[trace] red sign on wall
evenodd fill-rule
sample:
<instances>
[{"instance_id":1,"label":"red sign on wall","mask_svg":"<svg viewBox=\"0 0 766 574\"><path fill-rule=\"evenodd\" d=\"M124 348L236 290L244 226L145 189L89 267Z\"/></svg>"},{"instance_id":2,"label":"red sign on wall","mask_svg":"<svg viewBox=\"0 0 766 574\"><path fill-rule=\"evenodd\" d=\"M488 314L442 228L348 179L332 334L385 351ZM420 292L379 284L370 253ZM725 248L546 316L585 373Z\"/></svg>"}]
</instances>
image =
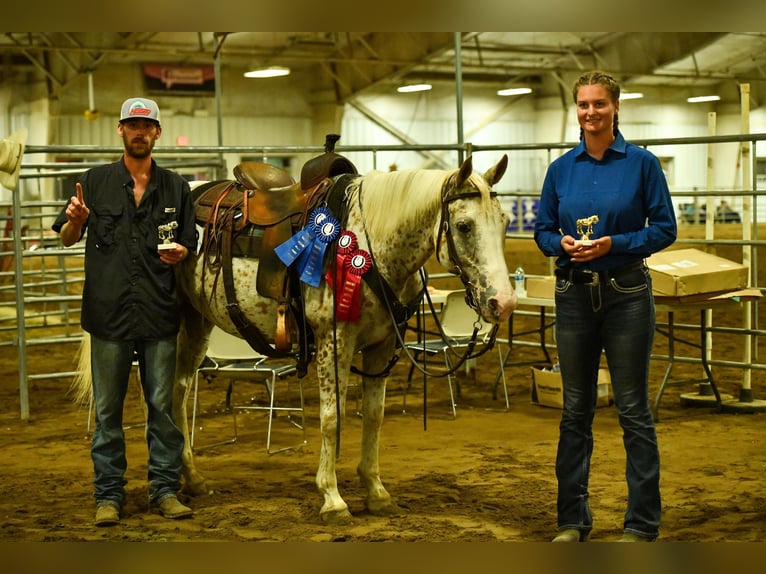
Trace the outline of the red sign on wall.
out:
<instances>
[{"instance_id":1,"label":"red sign on wall","mask_svg":"<svg viewBox=\"0 0 766 574\"><path fill-rule=\"evenodd\" d=\"M179 66L156 64L143 64L143 70L147 88L151 91L200 93L201 92L214 92L214 87L215 74L213 66Z\"/></svg>"}]
</instances>

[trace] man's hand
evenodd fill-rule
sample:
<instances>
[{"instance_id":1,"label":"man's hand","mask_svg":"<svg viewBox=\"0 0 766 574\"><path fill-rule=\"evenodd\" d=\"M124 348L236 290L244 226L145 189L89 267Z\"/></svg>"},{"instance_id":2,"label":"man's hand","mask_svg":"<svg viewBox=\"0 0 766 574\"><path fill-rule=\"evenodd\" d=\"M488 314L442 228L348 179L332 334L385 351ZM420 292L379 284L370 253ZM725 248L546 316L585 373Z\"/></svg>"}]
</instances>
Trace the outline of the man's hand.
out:
<instances>
[{"instance_id":1,"label":"man's hand","mask_svg":"<svg viewBox=\"0 0 766 574\"><path fill-rule=\"evenodd\" d=\"M83 196L83 192L81 184L77 181L76 186L76 195L71 197L70 202L66 208L67 223L63 224L60 234L61 240L63 245L68 247L79 241L82 235L82 229L86 222L89 216L89 210L84 201Z\"/></svg>"},{"instance_id":2,"label":"man's hand","mask_svg":"<svg viewBox=\"0 0 766 574\"><path fill-rule=\"evenodd\" d=\"M183 245L176 243L175 247L171 249L163 249L159 251L160 260L164 263L170 265L174 265L179 263L185 259L188 255L188 249Z\"/></svg>"},{"instance_id":3,"label":"man's hand","mask_svg":"<svg viewBox=\"0 0 766 574\"><path fill-rule=\"evenodd\" d=\"M76 196L72 196L66 211L67 218L70 223L80 228L85 224L89 215L89 209L86 205L83 198L83 192L81 184L77 181L76 186Z\"/></svg>"}]
</instances>

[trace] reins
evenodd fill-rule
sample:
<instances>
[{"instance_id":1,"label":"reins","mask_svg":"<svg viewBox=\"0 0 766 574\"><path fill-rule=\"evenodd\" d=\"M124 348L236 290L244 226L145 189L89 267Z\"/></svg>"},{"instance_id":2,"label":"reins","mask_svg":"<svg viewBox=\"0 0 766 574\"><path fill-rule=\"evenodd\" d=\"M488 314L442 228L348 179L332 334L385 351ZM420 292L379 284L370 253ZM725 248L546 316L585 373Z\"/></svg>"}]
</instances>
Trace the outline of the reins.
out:
<instances>
[{"instance_id":1,"label":"reins","mask_svg":"<svg viewBox=\"0 0 766 574\"><path fill-rule=\"evenodd\" d=\"M351 367L352 372L372 378L387 377L392 368L400 358L402 352L407 355L413 367L417 368L424 376L424 429L426 424L426 415L427 377L444 377L455 373L467 360L477 358L494 347L498 325L493 325L487 343L478 354L473 354L477 341L480 324L478 320L474 323L474 329L465 351L462 355L455 349L444 332L427 289L427 272L423 266L420 270L421 289L417 297L418 306L422 305L423 296L427 301L441 338L450 350L460 360L448 369L433 372L426 369L425 352L423 354L423 368L418 363L414 356L410 353L404 340L403 331L407 330L407 322L418 309L407 306L405 313L401 304L388 283L377 271L378 267L364 220L364 213L362 203L362 184L360 183L357 197L362 225L372 265L371 269L365 275L369 286L375 291L381 301L386 305L401 352L396 354L382 372L377 374L368 374ZM480 191L462 193L446 198L446 185L442 193L441 218L437 240L437 257L443 234L447 238L448 252L455 274L459 276L466 289L466 302L473 310L478 310L478 304L474 298L471 284L460 266L449 223L448 205L454 200L481 197ZM373 269L375 272L371 278L367 279ZM425 343L425 332L420 339Z\"/></svg>"}]
</instances>

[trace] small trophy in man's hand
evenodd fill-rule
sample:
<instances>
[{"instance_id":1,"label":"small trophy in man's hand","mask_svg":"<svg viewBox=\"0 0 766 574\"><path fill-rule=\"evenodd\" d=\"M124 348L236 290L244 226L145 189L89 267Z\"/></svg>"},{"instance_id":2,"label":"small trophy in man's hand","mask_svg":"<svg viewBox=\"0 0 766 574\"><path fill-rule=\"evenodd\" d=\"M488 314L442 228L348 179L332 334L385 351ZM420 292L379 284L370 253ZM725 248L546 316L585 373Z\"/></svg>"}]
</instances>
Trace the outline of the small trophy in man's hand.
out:
<instances>
[{"instance_id":1,"label":"small trophy in man's hand","mask_svg":"<svg viewBox=\"0 0 766 574\"><path fill-rule=\"evenodd\" d=\"M178 226L178 222L174 220L168 223L158 226L158 235L160 242L158 245L158 250L164 250L173 249L178 245L174 242L175 236L175 230Z\"/></svg>"}]
</instances>

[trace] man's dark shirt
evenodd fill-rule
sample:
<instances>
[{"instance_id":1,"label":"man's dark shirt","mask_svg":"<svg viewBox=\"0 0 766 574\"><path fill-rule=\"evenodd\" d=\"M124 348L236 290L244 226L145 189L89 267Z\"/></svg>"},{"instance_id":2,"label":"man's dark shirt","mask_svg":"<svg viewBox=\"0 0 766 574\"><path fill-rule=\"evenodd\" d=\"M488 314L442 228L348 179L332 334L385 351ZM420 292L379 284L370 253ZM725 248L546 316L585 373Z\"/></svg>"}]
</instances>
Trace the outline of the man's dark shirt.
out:
<instances>
[{"instance_id":1,"label":"man's dark shirt","mask_svg":"<svg viewBox=\"0 0 766 574\"><path fill-rule=\"evenodd\" d=\"M133 196L133 180L121 158L118 162L90 169L79 178L83 191L83 199L90 212L86 225L85 270L81 322L84 330L100 338L114 340L160 339L176 334L180 324L174 267L161 262L157 248L160 242L158 226L176 220L175 240L193 253L197 250L197 235L189 185L180 175L157 166L153 159L150 181L137 208ZM58 233L67 221L64 207L52 227Z\"/></svg>"}]
</instances>

